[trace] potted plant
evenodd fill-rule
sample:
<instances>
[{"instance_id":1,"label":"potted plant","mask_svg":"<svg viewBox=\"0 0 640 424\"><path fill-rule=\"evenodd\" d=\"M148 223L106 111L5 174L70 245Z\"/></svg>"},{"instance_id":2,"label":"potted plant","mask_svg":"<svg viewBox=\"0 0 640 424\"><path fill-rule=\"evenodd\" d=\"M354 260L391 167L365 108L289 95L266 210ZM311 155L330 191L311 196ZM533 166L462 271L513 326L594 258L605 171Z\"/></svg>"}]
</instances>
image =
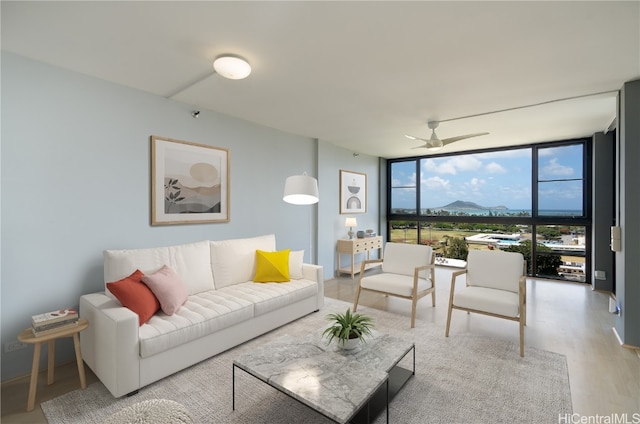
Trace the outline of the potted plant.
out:
<instances>
[{"instance_id":1,"label":"potted plant","mask_svg":"<svg viewBox=\"0 0 640 424\"><path fill-rule=\"evenodd\" d=\"M338 345L344 349L352 349L358 346L361 342L365 342L365 335L371 336L374 325L372 317L357 313L352 313L348 308L344 314L338 313L329 314L326 318L334 323L323 331L323 336L328 338L328 344L335 338L338 340Z\"/></svg>"}]
</instances>

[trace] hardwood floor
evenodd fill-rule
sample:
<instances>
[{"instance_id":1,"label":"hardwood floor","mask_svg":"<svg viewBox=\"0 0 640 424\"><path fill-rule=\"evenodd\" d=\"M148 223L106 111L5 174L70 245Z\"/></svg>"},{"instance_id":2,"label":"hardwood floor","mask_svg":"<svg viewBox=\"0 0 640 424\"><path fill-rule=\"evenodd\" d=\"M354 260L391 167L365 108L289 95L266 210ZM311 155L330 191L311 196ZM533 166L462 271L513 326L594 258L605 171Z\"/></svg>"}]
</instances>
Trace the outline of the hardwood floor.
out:
<instances>
[{"instance_id":1,"label":"hardwood floor","mask_svg":"<svg viewBox=\"0 0 640 424\"><path fill-rule=\"evenodd\" d=\"M525 348L532 347L561 353L567 356L574 413L583 417L604 416L626 413L628 422L640 423L640 351L621 347L613 331L614 316L608 312L609 294L593 291L587 285L537 280L529 280L527 285L528 295L527 309L528 321L525 333ZM35 410L29 413L25 411L29 381L28 376L1 383L1 423L47 423L38 403L80 388L75 361L56 367L56 383L48 387L46 381L46 370L40 371ZM518 341L518 323L454 310L450 334L469 332ZM431 308L430 297L419 300L416 325L427 322L442 326L442 334L444 338L451 269L438 268L436 274L437 307ZM409 325L411 305L409 301L370 293L363 293L359 304L407 316L407 327ZM325 296L353 302L358 275L354 281L349 276L325 281ZM98 380L95 375L86 367L88 385Z\"/></svg>"}]
</instances>

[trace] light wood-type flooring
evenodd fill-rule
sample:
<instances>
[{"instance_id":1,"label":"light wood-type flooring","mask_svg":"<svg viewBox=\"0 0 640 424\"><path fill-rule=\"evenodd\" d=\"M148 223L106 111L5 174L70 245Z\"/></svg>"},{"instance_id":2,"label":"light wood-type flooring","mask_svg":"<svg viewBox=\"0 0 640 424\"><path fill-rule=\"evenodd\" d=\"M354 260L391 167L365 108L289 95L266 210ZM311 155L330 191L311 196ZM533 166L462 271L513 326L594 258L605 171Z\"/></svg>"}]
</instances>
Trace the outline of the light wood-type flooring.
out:
<instances>
[{"instance_id":1,"label":"light wood-type flooring","mask_svg":"<svg viewBox=\"0 0 640 424\"><path fill-rule=\"evenodd\" d=\"M609 294L592 291L588 285L537 280L529 280L527 284L528 296L527 303L528 321L525 333L525 356L527 346L565 354L567 358L574 414L573 421L558 422L609 422L607 417L623 417L629 422L640 423L640 351L622 347L613 330L615 317L608 312ZM47 423L38 404L80 387L75 361L56 367L56 382L48 387L46 383L46 370L40 371L35 411L25 412L29 381L28 376L1 383L1 423ZM518 323L510 321L453 310L451 335L467 331L492 337L506 338L518 342ZM430 296L419 300L416 325L431 323L441 326L444 338L451 269L438 268L436 274L437 305L432 309ZM359 304L407 316L408 327L410 326L410 301L371 293L363 293ZM354 279L344 276L325 282L325 293L328 297L353 302L358 275ZM96 376L86 367L87 384L97 381ZM32 354L32 348L24 353Z\"/></svg>"}]
</instances>

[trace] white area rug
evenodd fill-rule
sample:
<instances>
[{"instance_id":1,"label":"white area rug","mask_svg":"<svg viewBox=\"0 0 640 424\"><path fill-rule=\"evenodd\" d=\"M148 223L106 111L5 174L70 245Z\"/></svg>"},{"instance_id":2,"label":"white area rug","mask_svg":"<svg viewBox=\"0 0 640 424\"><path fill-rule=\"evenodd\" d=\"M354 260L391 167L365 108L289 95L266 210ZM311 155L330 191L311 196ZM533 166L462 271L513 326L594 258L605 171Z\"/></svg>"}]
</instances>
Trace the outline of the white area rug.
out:
<instances>
[{"instance_id":1,"label":"white area rug","mask_svg":"<svg viewBox=\"0 0 640 424\"><path fill-rule=\"evenodd\" d=\"M447 423L557 423L559 414L572 414L572 408L567 363L564 355L526 347L524 359L520 357L517 343L468 334L453 334L445 338L443 325L418 322L415 329L409 329L409 318L370 308L359 307L359 311L374 316L377 330L412 340L416 343L416 373L390 405L390 422L406 424ZM232 360L240 353L285 334L302 335L317 331L326 325L326 313L346 310L350 304L327 298L324 309L146 387L133 397L114 399L101 383L94 383L84 390L79 389L42 404L42 410L50 423L100 423L124 408L148 399L168 399L184 405L194 423L283 423L327 423L332 422L303 405L243 372L236 372L236 411L232 411ZM386 422L383 413L374 423Z\"/></svg>"}]
</instances>

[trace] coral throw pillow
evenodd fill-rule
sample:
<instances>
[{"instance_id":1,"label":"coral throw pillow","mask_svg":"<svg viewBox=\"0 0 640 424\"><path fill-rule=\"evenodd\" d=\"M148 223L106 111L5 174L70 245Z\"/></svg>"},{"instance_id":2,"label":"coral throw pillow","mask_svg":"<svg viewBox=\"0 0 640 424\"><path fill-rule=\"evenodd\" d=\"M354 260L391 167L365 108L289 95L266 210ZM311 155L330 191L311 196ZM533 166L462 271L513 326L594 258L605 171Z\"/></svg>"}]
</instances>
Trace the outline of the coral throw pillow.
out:
<instances>
[{"instance_id":1,"label":"coral throw pillow","mask_svg":"<svg viewBox=\"0 0 640 424\"><path fill-rule=\"evenodd\" d=\"M271 252L256 250L256 271L254 279L254 282L290 282L289 269L289 257L290 249L280 251Z\"/></svg>"},{"instance_id":2,"label":"coral throw pillow","mask_svg":"<svg viewBox=\"0 0 640 424\"><path fill-rule=\"evenodd\" d=\"M159 270L152 275L146 275L142 277L142 282L146 284L157 298L164 313L168 315L173 315L186 301L188 296L188 292L184 283L176 273L169 266L165 265Z\"/></svg>"},{"instance_id":3,"label":"coral throw pillow","mask_svg":"<svg viewBox=\"0 0 640 424\"><path fill-rule=\"evenodd\" d=\"M138 315L140 326L147 322L160 308L160 303L151 290L141 281L144 275L140 270L137 270L127 277L115 282L110 282L106 284L109 291L119 300L121 304L134 312Z\"/></svg>"}]
</instances>

